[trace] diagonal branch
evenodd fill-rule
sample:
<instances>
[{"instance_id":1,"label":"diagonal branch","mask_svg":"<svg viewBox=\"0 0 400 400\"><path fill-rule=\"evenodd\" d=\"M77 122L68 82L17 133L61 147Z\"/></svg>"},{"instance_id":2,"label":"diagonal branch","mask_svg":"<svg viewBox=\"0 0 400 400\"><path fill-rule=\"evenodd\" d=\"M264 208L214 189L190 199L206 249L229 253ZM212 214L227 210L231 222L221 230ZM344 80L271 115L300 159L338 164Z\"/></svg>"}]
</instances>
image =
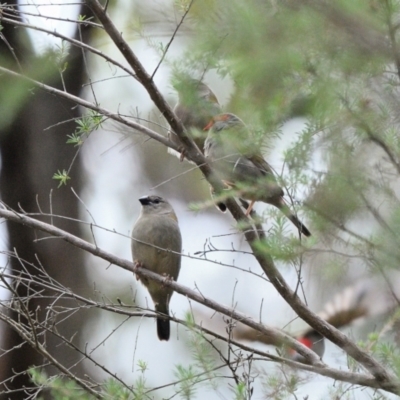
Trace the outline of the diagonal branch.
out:
<instances>
[{"instance_id":1,"label":"diagonal branch","mask_svg":"<svg viewBox=\"0 0 400 400\"><path fill-rule=\"evenodd\" d=\"M0 21L4 22L17 27L21 27L34 30L40 31L61 39L65 41L70 43L75 46L83 49L99 56L105 59L109 63L114 65L122 70L126 72L131 76L136 79L136 77L129 68L127 68L119 62L93 47L88 45L83 42L69 37L61 34L56 31L46 29L39 26L17 21L16 20L3 17L0 11L0 13Z\"/></svg>"},{"instance_id":2,"label":"diagonal branch","mask_svg":"<svg viewBox=\"0 0 400 400\"><path fill-rule=\"evenodd\" d=\"M308 360L312 365L321 366L325 366L316 354L282 331L272 328L268 328L264 325L256 322L247 316L228 307L223 306L216 302L201 295L194 291L167 278L142 268L134 268L133 263L115 256L103 250L98 247L54 226L29 217L23 214L3 209L0 209L0 216L10 221L16 222L48 233L53 236L58 237L71 244L124 269L141 276L146 277L161 283L166 286L170 287L175 291L192 299L193 300L235 319L251 327L272 338L275 343L281 343L286 344L296 350Z\"/></svg>"},{"instance_id":3,"label":"diagonal branch","mask_svg":"<svg viewBox=\"0 0 400 400\"><path fill-rule=\"evenodd\" d=\"M188 14L191 8L194 1L195 0L191 0L189 5L187 7L175 29L171 37L164 50L161 58L154 70L151 76L152 81L159 68L163 62L171 45L173 42L177 34Z\"/></svg>"},{"instance_id":4,"label":"diagonal branch","mask_svg":"<svg viewBox=\"0 0 400 400\"><path fill-rule=\"evenodd\" d=\"M73 95L45 84L21 74L0 66L0 71L8 75L24 80L41 89L60 97L62 97L74 103L82 106L88 109L90 109L108 118L132 128L165 145L172 148L177 151L180 150L164 136L132 120L113 112Z\"/></svg>"},{"instance_id":5,"label":"diagonal branch","mask_svg":"<svg viewBox=\"0 0 400 400\"><path fill-rule=\"evenodd\" d=\"M15 321L10 317L3 313L0 313L0 320L9 325L12 329L16 331L19 336L27 343L37 351L44 357L51 362L52 365L56 367L59 371L63 372L69 378L74 381L86 391L91 394L98 399L104 399L98 392L93 389L92 385L87 384L84 380L80 379L60 362L51 354L47 350L43 345L36 341L28 331L22 327L19 323Z\"/></svg>"},{"instance_id":6,"label":"diagonal branch","mask_svg":"<svg viewBox=\"0 0 400 400\"><path fill-rule=\"evenodd\" d=\"M278 329L271 328L257 322L243 314L207 298L188 288L173 281L143 268L135 269L132 262L117 257L73 235L54 226L37 220L16 212L0 208L0 216L8 220L25 225L31 228L46 232L109 262L122 268L170 287L175 291L193 300L240 322L270 337L273 342L285 344L304 356L311 365L307 366L301 366L294 362L288 362L289 365L318 373L324 376L360 384L376 388L381 388L393 393L398 393L398 384L395 379L390 377L384 369L373 360L378 366L377 373L381 373L377 379L363 375L344 372L329 368L322 362L316 354L290 336ZM272 267L263 260L261 264L263 268L269 276L276 275L273 283L282 287L289 295L293 296L293 292L288 288L278 271L274 271ZM319 323L322 331L327 324L303 306L305 310L298 308L298 314L305 320L309 319L315 325ZM353 351L351 346L356 346L341 334L350 346L348 352ZM327 332L326 337L333 335L333 332ZM256 235L253 230L249 235ZM384 373L382 380L382 369ZM369 356L363 353L367 358Z\"/></svg>"},{"instance_id":7,"label":"diagonal branch","mask_svg":"<svg viewBox=\"0 0 400 400\"><path fill-rule=\"evenodd\" d=\"M293 360L268 353L246 345L229 337L229 343L251 354L259 356L271 361L282 363L294 368L322 375L333 379L358 385L376 388L380 387L374 378L363 374L340 370L327 367L323 368L298 362ZM11 280L16 279L26 285L32 285L32 283L42 288L53 291L64 298L73 299L85 305L85 308L92 307L131 317L139 316L149 318L156 318L155 312L132 311L115 306L111 303L97 302L74 293L57 282L51 283L36 276L34 282L30 276L24 277L18 276L17 278L14 274L2 273L3 277ZM103 366L101 366L89 355L82 351L67 339L45 326L40 326L53 334L55 334L75 349L108 374L118 380L120 379L109 371ZM193 327L197 329L201 334L206 334L214 337L222 341L227 342L226 336L224 336L197 324L193 324ZM174 317L170 317L172 321L186 326L186 321ZM53 279L44 272L46 278L51 280ZM3 307L7 307L3 302ZM119 381L124 385L122 380Z\"/></svg>"},{"instance_id":8,"label":"diagonal branch","mask_svg":"<svg viewBox=\"0 0 400 400\"><path fill-rule=\"evenodd\" d=\"M360 363L381 383L386 383L397 380L383 366L372 357L358 347L355 343L351 341L339 330L335 328L310 310L291 289L275 266L272 257L258 253L256 245L256 238L254 232L246 231L245 235L252 250L261 267L270 281L276 289L296 313L300 317L323 336L331 341L341 348L354 359ZM398 382L396 385L398 391L400 386Z\"/></svg>"},{"instance_id":9,"label":"diagonal branch","mask_svg":"<svg viewBox=\"0 0 400 400\"><path fill-rule=\"evenodd\" d=\"M310 311L307 307L291 289L277 269L271 256L258 253L256 243L259 239L254 230L247 230L243 232L261 267L276 289L296 313L313 328L344 350L352 357L366 368L382 385L390 383L398 390L398 384L393 383L395 379L382 365L348 339L344 334ZM198 165L207 179L213 186L221 183L213 180L210 169L207 165L202 165L201 155L196 155L190 139L184 133L182 124L177 119L169 106L161 95L151 78L138 59L97 0L86 0L86 2L103 25L112 40L135 72L139 80L147 90L151 98L185 145L190 156L194 155L193 161ZM245 221L246 217L241 209L233 199L227 199L227 206L236 221ZM305 1L311 5L318 8L316 1ZM329 8L327 3L323 2L325 9ZM337 13L333 16L337 18Z\"/></svg>"},{"instance_id":10,"label":"diagonal branch","mask_svg":"<svg viewBox=\"0 0 400 400\"><path fill-rule=\"evenodd\" d=\"M142 64L123 37L105 11L101 4L96 0L86 0L87 5L91 8L93 12L100 21L109 36L136 74L137 79L144 86L153 102L167 121L182 143L184 147L185 152L190 159L198 165L204 164L204 158L191 137L187 136L186 132L182 123L175 115L171 108L156 86L151 75L147 72ZM207 177L208 175L207 171L208 167L206 166L200 168Z\"/></svg>"},{"instance_id":11,"label":"diagonal branch","mask_svg":"<svg viewBox=\"0 0 400 400\"><path fill-rule=\"evenodd\" d=\"M264 272L280 294L299 316L320 333L344 350L352 357L366 368L376 379L378 386L388 391L397 392L399 388L398 381L392 376L372 357L360 349L343 334L313 313L305 305L291 289L275 266L272 257L258 252L256 245L259 238L255 230L247 230L243 232ZM147 90L151 98L183 143L189 156L199 167L210 183L218 189L219 182L212 177L210 168L192 140L186 136L182 125L158 90L153 81L122 36L118 31L97 0L85 0L101 22L109 35L135 72L137 78ZM134 270L139 275L144 276L170 287L177 292L226 315L234 318L266 335L272 335L279 341L287 344L306 358L312 365L325 368L325 366L314 353L284 333L257 323L244 315L204 297L195 292L175 282L166 279L144 269ZM55 227L14 212L6 210L0 210L0 215L12 221L45 231L110 262L130 271L134 271L132 263L114 256L102 250L97 247ZM107 117L134 128L165 145L174 148L168 139L141 125L62 91L50 87L11 71L0 67L0 71L29 81L33 84L45 90L68 99L87 108L97 111ZM228 199L226 203L232 215L238 222L247 220L241 208L233 199Z\"/></svg>"}]
</instances>

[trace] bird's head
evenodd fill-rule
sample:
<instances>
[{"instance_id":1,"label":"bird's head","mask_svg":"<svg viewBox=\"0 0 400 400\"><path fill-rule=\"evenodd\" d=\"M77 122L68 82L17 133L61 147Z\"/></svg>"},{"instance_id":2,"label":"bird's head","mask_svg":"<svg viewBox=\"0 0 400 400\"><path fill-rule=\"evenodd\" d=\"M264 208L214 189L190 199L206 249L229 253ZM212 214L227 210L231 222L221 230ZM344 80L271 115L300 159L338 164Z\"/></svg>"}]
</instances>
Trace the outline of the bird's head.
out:
<instances>
[{"instance_id":1,"label":"bird's head","mask_svg":"<svg viewBox=\"0 0 400 400\"><path fill-rule=\"evenodd\" d=\"M216 96L208 86L200 80L189 77L184 77L180 79L173 82L173 88L177 91L179 98L179 102L183 104L187 104L196 103L199 99L203 99L212 103L218 103Z\"/></svg>"},{"instance_id":2,"label":"bird's head","mask_svg":"<svg viewBox=\"0 0 400 400\"><path fill-rule=\"evenodd\" d=\"M243 122L240 118L235 115L231 113L223 113L225 114L220 114L213 117L210 121L204 128L205 131L212 130L216 133L225 129L229 129L233 127L238 128L244 128L245 126Z\"/></svg>"},{"instance_id":3,"label":"bird's head","mask_svg":"<svg viewBox=\"0 0 400 400\"><path fill-rule=\"evenodd\" d=\"M142 207L142 214L147 215L151 214L152 215L165 215L177 220L177 218L173 209L169 202L159 196L153 195L151 196L146 196L139 198L139 202L141 203Z\"/></svg>"}]
</instances>

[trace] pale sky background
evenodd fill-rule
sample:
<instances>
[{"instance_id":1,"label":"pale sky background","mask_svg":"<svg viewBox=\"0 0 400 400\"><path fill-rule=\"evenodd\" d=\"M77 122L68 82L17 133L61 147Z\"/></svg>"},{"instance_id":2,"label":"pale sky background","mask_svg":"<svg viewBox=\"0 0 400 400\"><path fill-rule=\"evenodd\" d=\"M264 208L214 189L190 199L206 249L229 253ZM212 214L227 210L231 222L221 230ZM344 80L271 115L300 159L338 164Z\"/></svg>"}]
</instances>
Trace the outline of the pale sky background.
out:
<instances>
[{"instance_id":1,"label":"pale sky background","mask_svg":"<svg viewBox=\"0 0 400 400\"><path fill-rule=\"evenodd\" d=\"M119 143L122 135L107 123L106 130L93 133L83 147L83 158L89 184L81 195L98 225L128 236L140 210L139 196L153 193L168 196L178 216L183 238L183 249L185 256L203 250L206 239L211 239L215 247L229 249L233 247L247 251L243 237L235 232L233 218L228 214L223 215L213 208L196 213L188 210L188 203L179 197L180 177L152 192L151 187L161 182L149 182L143 175L143 171L133 168L133 162L137 164L138 154L151 148L154 153L164 154L167 150L161 145L143 141L137 134L128 133L128 138ZM159 386L174 381L173 369L178 363L187 366L191 362L185 340L184 328L171 323L171 338L168 343L157 340L155 320L144 319L126 322L92 354L96 359L106 363L109 369L130 383L138 377L137 360L147 361L149 369L146 375L149 386ZM235 304L236 309L258 319L261 305L263 322L276 327L284 327L295 315L268 283L240 271L183 256L179 282L193 289L197 288L206 296L227 305ZM129 115L137 106L143 116L147 116L151 106L148 95L133 79L125 78L99 81L112 76L113 71L105 62L88 56L97 99L103 107ZM146 307L146 300L152 310L153 305L147 292L130 273L89 256L89 276L98 290L115 300L120 291L125 303L136 295L137 304ZM147 69L151 71L157 65L158 55L124 25L134 3L150 7L153 3L161 10L169 1L138 1L126 2L125 13L122 6L111 13L115 21ZM86 338L89 350L97 346L121 323L124 318L106 313L99 313L100 318L86 326ZM314 311L319 311L326 296L322 278L315 266L304 270L303 275L308 298ZM130 260L130 238L97 229L95 233L98 246L105 250ZM269 155L268 161L276 170L281 171L284 151L304 124L304 120L297 119L288 122L284 127L284 135L275 144L274 152ZM333 380L310 374L310 381L295 392L299 399L309 394L309 400L326 398ZM250 256L225 252L217 252L209 255L211 259L235 265L261 273L260 269ZM224 106L228 100L233 85L227 78L224 82L212 71L204 77ZM347 361L342 351L327 341L324 362L333 367L347 368ZM170 70L164 65L156 74L155 83L174 105L176 98L169 81ZM169 308L181 319L189 308L200 309L198 305L175 293ZM40 4L52 3L48 6L30 7L30 11L53 16L66 16L67 6L57 7L54 1L40 0ZM204 398L203 390L207 390L207 399L232 399L225 380L220 386L221 393L199 387L197 399ZM47 46L55 44L51 36L31 31L38 51L44 51ZM178 37L168 54L170 59L179 58L189 41ZM39 24L66 34L71 25L40 18ZM171 157L168 166L176 175L190 168L188 164ZM101 38L102 42L92 44L101 50L121 60L114 47ZM281 266L280 270L293 288L297 278L291 266ZM312 169L325 169L322 152L316 152ZM193 184L204 185L202 201L208 199L208 186L193 173ZM274 370L274 364L265 362L256 365L270 372ZM262 398L262 392L256 378L254 399ZM306 327L302 321L295 321L293 332ZM256 347L276 354L274 348L252 343ZM358 390L355 399L369 398L369 394ZM168 41L169 37L155 37L155 41ZM174 387L160 393L172 395ZM83 95L90 99L90 92L86 89ZM31 24L37 23L36 19L29 17ZM262 210L266 205L258 204L257 209ZM82 217L89 220L83 210Z\"/></svg>"}]
</instances>

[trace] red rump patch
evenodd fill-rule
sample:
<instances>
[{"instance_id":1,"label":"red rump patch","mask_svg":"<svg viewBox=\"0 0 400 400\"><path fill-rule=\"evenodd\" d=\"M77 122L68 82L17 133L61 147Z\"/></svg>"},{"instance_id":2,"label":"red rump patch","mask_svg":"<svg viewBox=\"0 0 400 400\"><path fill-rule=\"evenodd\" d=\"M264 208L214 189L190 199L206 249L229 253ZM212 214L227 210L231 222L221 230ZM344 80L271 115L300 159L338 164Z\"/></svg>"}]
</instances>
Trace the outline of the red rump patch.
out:
<instances>
[{"instance_id":1,"label":"red rump patch","mask_svg":"<svg viewBox=\"0 0 400 400\"><path fill-rule=\"evenodd\" d=\"M298 340L298 341L307 347L311 349L313 345L313 343L310 339L303 337L296 340Z\"/></svg>"},{"instance_id":2,"label":"red rump patch","mask_svg":"<svg viewBox=\"0 0 400 400\"><path fill-rule=\"evenodd\" d=\"M308 348L311 349L313 345L313 342L309 339L305 337L301 337L296 340ZM289 349L289 354L292 356L297 353L294 349Z\"/></svg>"}]
</instances>

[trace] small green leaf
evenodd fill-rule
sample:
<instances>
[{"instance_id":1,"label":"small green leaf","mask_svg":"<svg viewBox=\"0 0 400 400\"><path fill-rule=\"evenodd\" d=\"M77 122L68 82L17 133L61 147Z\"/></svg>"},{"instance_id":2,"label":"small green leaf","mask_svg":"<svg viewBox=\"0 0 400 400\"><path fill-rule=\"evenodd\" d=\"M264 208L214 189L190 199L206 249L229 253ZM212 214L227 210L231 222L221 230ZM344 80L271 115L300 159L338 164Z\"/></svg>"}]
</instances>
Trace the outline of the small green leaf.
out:
<instances>
[{"instance_id":1,"label":"small green leaf","mask_svg":"<svg viewBox=\"0 0 400 400\"><path fill-rule=\"evenodd\" d=\"M148 369L148 366L146 362L142 360L138 360L138 363L137 364L140 372L143 373Z\"/></svg>"},{"instance_id":2,"label":"small green leaf","mask_svg":"<svg viewBox=\"0 0 400 400\"><path fill-rule=\"evenodd\" d=\"M53 175L53 179L57 180L60 182L58 186L59 189L63 184L65 185L67 184L67 180L71 179L66 170L63 170L61 173L59 170Z\"/></svg>"},{"instance_id":3,"label":"small green leaf","mask_svg":"<svg viewBox=\"0 0 400 400\"><path fill-rule=\"evenodd\" d=\"M73 135L67 135L68 139L66 142L68 144L74 144L76 146L80 146L84 143L80 135L78 135L75 133L71 134Z\"/></svg>"}]
</instances>

